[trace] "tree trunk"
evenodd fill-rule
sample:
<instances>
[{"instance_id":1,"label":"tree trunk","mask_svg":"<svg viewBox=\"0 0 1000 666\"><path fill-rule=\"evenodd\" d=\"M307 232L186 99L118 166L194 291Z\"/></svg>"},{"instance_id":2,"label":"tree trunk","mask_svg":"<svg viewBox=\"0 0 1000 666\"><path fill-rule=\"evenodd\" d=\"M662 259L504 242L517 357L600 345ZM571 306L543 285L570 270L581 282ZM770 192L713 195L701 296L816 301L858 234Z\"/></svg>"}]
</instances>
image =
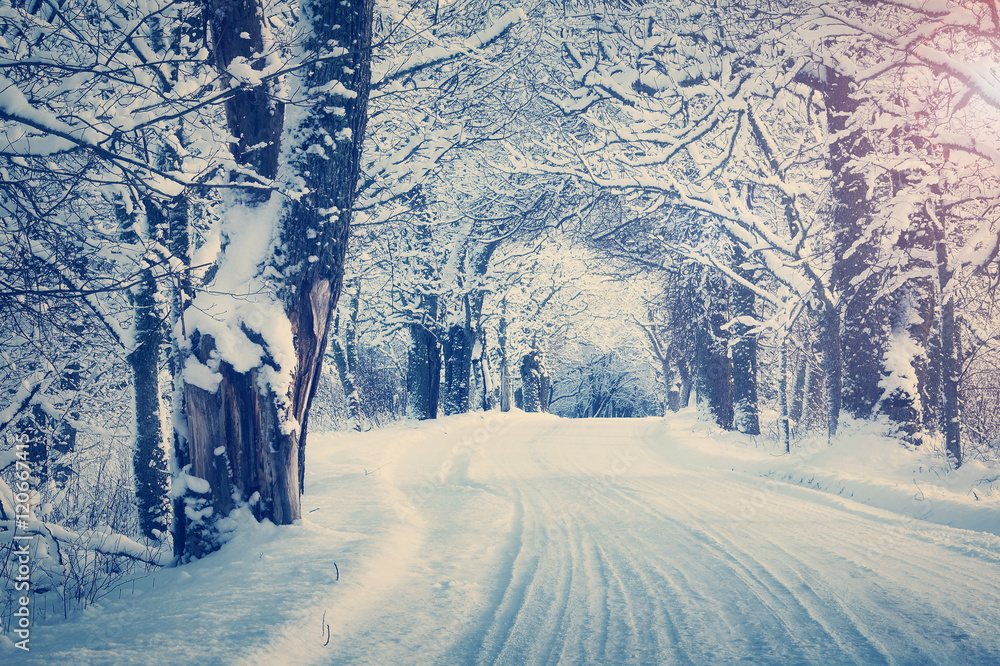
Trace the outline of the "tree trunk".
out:
<instances>
[{"instance_id":1,"label":"tree trunk","mask_svg":"<svg viewBox=\"0 0 1000 666\"><path fill-rule=\"evenodd\" d=\"M888 349L892 357L883 360L883 374L894 387L883 395L879 411L887 416L895 431L904 441L913 446L919 446L923 440L922 392L927 381L926 354L933 320L934 302L933 286L928 278L916 278L908 281L893 294L892 321L892 339L894 343L903 345L904 349ZM918 351L914 354L908 350L915 346ZM906 361L905 367L898 367L902 361Z\"/></svg>"},{"instance_id":2,"label":"tree trunk","mask_svg":"<svg viewBox=\"0 0 1000 666\"><path fill-rule=\"evenodd\" d=\"M672 351L668 351L667 355L660 360L661 364L661 371L663 375L666 388L667 396L665 404L665 415L672 413L678 412L680 408L680 392L676 386L674 380L673 365L670 360L671 356L673 355Z\"/></svg>"},{"instance_id":3,"label":"tree trunk","mask_svg":"<svg viewBox=\"0 0 1000 666\"><path fill-rule=\"evenodd\" d=\"M677 413L680 409L680 392L672 386L668 392L666 408L668 412Z\"/></svg>"},{"instance_id":4,"label":"tree trunk","mask_svg":"<svg viewBox=\"0 0 1000 666\"><path fill-rule=\"evenodd\" d=\"M679 405L682 409L688 407L690 403L690 397L693 386L693 380L691 371L687 360L682 357L678 357L676 364L681 380L681 386L679 400Z\"/></svg>"},{"instance_id":5,"label":"tree trunk","mask_svg":"<svg viewBox=\"0 0 1000 666\"><path fill-rule=\"evenodd\" d=\"M745 434L756 435L760 434L758 403L758 334L752 333L749 326L738 320L730 327L735 340L731 348L733 381L734 425L737 431ZM741 285L734 285L732 300L734 316L738 318L745 317L755 317L755 295L753 291ZM734 262L740 275L752 283L756 283L756 279L752 272L743 270L744 254L741 246L736 246Z\"/></svg>"},{"instance_id":6,"label":"tree trunk","mask_svg":"<svg viewBox=\"0 0 1000 666\"><path fill-rule=\"evenodd\" d=\"M409 327L411 335L411 343L408 354L407 387L408 404L407 411L408 416L421 420L437 418L439 401L441 369L441 353L439 344L435 335L423 325L413 324Z\"/></svg>"},{"instance_id":7,"label":"tree trunk","mask_svg":"<svg viewBox=\"0 0 1000 666\"><path fill-rule=\"evenodd\" d=\"M370 75L372 1L350 0L335 3L307 0L300 5L304 22L310 26L303 49L308 53L324 54L335 44L346 47L341 55L301 69L298 90L308 102L288 134L289 173L301 179L301 196L284 199L278 222L280 255L276 252L269 267L279 276L277 295L287 317L294 358L272 359L265 339L258 331L266 322L241 321L244 334L266 350L262 364L242 373L213 354L218 344L211 335L192 331L192 354L202 365L218 367L218 388L213 391L189 383L186 388L188 427L192 474L208 481L209 491L185 508L198 538L187 537L187 555L195 558L217 547L212 526L200 524L227 515L237 502L247 501L257 517L287 525L301 516L299 496L304 486L304 461L309 409L316 390L333 310L339 297L366 120ZM237 140L232 149L237 161L267 180L276 176L284 113L274 82L241 88L225 105L230 132ZM217 65L223 73L238 56L259 67L257 54L264 52L262 5L256 0L211 3L209 11ZM249 207L263 202L264 196L249 194L243 203ZM328 112L331 107L345 109L341 115ZM275 377L275 369L289 375Z\"/></svg>"},{"instance_id":8,"label":"tree trunk","mask_svg":"<svg viewBox=\"0 0 1000 666\"><path fill-rule=\"evenodd\" d=\"M958 389L961 366L959 355L959 336L956 323L954 297L950 294L945 297L942 307L941 336L942 340L942 392L943 398L942 417L946 451L956 469L962 465L963 459L961 440L960 406Z\"/></svg>"},{"instance_id":9,"label":"tree trunk","mask_svg":"<svg viewBox=\"0 0 1000 666\"><path fill-rule=\"evenodd\" d=\"M501 315L498 331L498 349L500 357L500 408L502 412L507 412L511 410L512 402L512 385L510 367L510 363L508 353L507 324L505 316Z\"/></svg>"},{"instance_id":10,"label":"tree trunk","mask_svg":"<svg viewBox=\"0 0 1000 666\"><path fill-rule=\"evenodd\" d=\"M170 319L171 331L180 330L180 337L172 334L169 356L169 364L172 387L171 397L173 429L172 436L172 459L168 458L172 473L176 474L190 463L190 456L185 424L187 420L183 372L184 353L181 346L187 334L183 313L184 309L193 297L189 272L190 266L190 240L189 217L185 200L176 201L168 213L168 245L172 257L181 263L182 271L172 277ZM186 530L187 521L184 516L184 495L178 495L172 500L173 519L172 523L173 549L175 557L182 559L185 552Z\"/></svg>"},{"instance_id":11,"label":"tree trunk","mask_svg":"<svg viewBox=\"0 0 1000 666\"><path fill-rule=\"evenodd\" d=\"M713 276L708 276L705 296L705 310L696 340L697 375L696 379L698 399L700 403L705 405L715 422L725 430L731 430L733 426L733 370L728 348L728 333L725 327L729 320L725 299L725 288L720 279Z\"/></svg>"},{"instance_id":12,"label":"tree trunk","mask_svg":"<svg viewBox=\"0 0 1000 666\"><path fill-rule=\"evenodd\" d=\"M486 291L477 288L465 294L462 300L463 316L461 322L455 322L449 329L444 347L445 355L445 391L444 402L446 414L466 413L472 409L472 385L474 377L473 359L476 343L482 336L481 324L482 310ZM475 255L472 269L477 282L486 274L491 258L499 243L493 242L485 246Z\"/></svg>"},{"instance_id":13,"label":"tree trunk","mask_svg":"<svg viewBox=\"0 0 1000 666\"><path fill-rule=\"evenodd\" d=\"M802 425L805 407L806 386L807 374L810 370L808 358L806 358L809 351L808 349L796 365L795 379L792 391L792 398L789 410L789 418L791 422L796 424L797 428Z\"/></svg>"},{"instance_id":14,"label":"tree trunk","mask_svg":"<svg viewBox=\"0 0 1000 666\"><path fill-rule=\"evenodd\" d=\"M942 404L943 404L941 367L943 355L941 330L943 313L940 303L936 311L932 331L927 350L926 379L921 396L923 405L924 427L927 432L944 433L942 422Z\"/></svg>"},{"instance_id":15,"label":"tree trunk","mask_svg":"<svg viewBox=\"0 0 1000 666\"><path fill-rule=\"evenodd\" d=\"M545 403L543 395L546 389L543 385L545 376L544 361L542 354L537 350L533 350L522 358L520 373L521 377L521 388L523 405L522 409L526 412L543 412Z\"/></svg>"},{"instance_id":16,"label":"tree trunk","mask_svg":"<svg viewBox=\"0 0 1000 666\"><path fill-rule=\"evenodd\" d=\"M877 262L880 243L869 228L872 215L872 204L868 191L868 173L856 167L858 160L871 154L872 148L864 127L851 124L859 105L853 80L826 67L827 81L818 88L825 95L830 135L836 137L830 148L830 166L833 176L835 258L831 280L833 288L840 296L841 311L833 327L833 313L827 311L821 326L826 332L820 343L824 353L824 372L828 401L828 427L830 436L836 435L840 405L858 418L869 418L882 392L879 386L881 366L887 339L885 302L880 297L880 285L877 279L865 276Z\"/></svg>"},{"instance_id":17,"label":"tree trunk","mask_svg":"<svg viewBox=\"0 0 1000 666\"><path fill-rule=\"evenodd\" d=\"M552 390L552 382L551 377L542 365L541 371L542 373L539 382L539 399L540 411L543 412L548 413Z\"/></svg>"},{"instance_id":18,"label":"tree trunk","mask_svg":"<svg viewBox=\"0 0 1000 666\"><path fill-rule=\"evenodd\" d=\"M164 434L161 427L162 408L159 375L160 348L163 342L163 333L156 303L157 283L150 264L151 258L146 257L138 285L131 292L134 317L132 336L134 347L127 357L133 380L133 399L135 426L133 449L133 469L140 531L146 538L157 541L166 537L171 528L171 503L168 496L170 485ZM165 227L165 220L152 201L146 203L148 228L152 235Z\"/></svg>"},{"instance_id":19,"label":"tree trunk","mask_svg":"<svg viewBox=\"0 0 1000 666\"><path fill-rule=\"evenodd\" d=\"M818 335L818 343L822 352L822 358L821 362L827 401L826 419L827 423L828 438L835 436L838 430L842 401L842 389L843 383L841 351L842 347L839 311L834 307L826 303L820 314L820 319ZM869 371L875 373L874 368Z\"/></svg>"},{"instance_id":20,"label":"tree trunk","mask_svg":"<svg viewBox=\"0 0 1000 666\"><path fill-rule=\"evenodd\" d=\"M484 411L491 411L497 407L497 403L496 390L493 377L486 346L486 335L484 330L480 334L480 354L477 365L480 373L483 396L482 403L482 407Z\"/></svg>"},{"instance_id":21,"label":"tree trunk","mask_svg":"<svg viewBox=\"0 0 1000 666\"><path fill-rule=\"evenodd\" d=\"M172 382L171 402L173 411L172 458L167 457L173 474L185 468L191 461L185 425L187 418L183 374L184 355L181 346L187 335L183 313L185 306L194 298L190 276L190 219L187 199L182 196L177 198L167 207L168 245L171 256L180 263L181 271L171 278L171 302L170 315L171 331L180 330L181 337L172 334L169 356L170 375ZM178 558L184 558L186 534L185 504L183 494L173 498L173 513L172 530L174 555Z\"/></svg>"},{"instance_id":22,"label":"tree trunk","mask_svg":"<svg viewBox=\"0 0 1000 666\"><path fill-rule=\"evenodd\" d=\"M443 346L445 374L444 401L444 413L450 415L469 412L471 405L472 355L474 340L470 325L466 324L454 324L450 326Z\"/></svg>"},{"instance_id":23,"label":"tree trunk","mask_svg":"<svg viewBox=\"0 0 1000 666\"><path fill-rule=\"evenodd\" d=\"M941 294L940 341L941 350L940 365L940 375L942 403L941 408L941 419L947 454L956 469L962 465L963 461L961 434L959 387L961 368L960 339L956 319L953 282L955 274L949 263L943 224L944 219L936 219L934 227L935 235L935 246L938 280L938 290ZM934 213L929 209L928 213L934 218Z\"/></svg>"},{"instance_id":24,"label":"tree trunk","mask_svg":"<svg viewBox=\"0 0 1000 666\"><path fill-rule=\"evenodd\" d=\"M780 345L779 370L779 434L786 454L790 452L790 418L788 400L788 348L787 341L783 340Z\"/></svg>"}]
</instances>

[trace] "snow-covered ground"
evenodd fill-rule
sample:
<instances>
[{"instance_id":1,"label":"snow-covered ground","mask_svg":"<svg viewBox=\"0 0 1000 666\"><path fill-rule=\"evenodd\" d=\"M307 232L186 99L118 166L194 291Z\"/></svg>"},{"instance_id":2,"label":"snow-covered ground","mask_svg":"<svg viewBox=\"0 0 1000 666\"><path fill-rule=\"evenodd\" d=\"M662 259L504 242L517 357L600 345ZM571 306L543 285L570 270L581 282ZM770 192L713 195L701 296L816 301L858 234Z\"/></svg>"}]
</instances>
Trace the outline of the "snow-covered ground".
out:
<instances>
[{"instance_id":1,"label":"snow-covered ground","mask_svg":"<svg viewBox=\"0 0 1000 666\"><path fill-rule=\"evenodd\" d=\"M1000 664L1000 493L989 492L996 471L975 463L948 475L934 457L905 451L889 440L850 431L832 447L809 441L787 457L736 436L714 433L687 412L668 420L569 420L518 413L462 416L368 433L315 435L310 439L304 522L293 527L246 524L223 550L195 563L134 581L70 620L49 618L35 625L29 656L6 644L0 650L3 663L167 664L254 663L481 664L564 663L883 663Z\"/></svg>"}]
</instances>

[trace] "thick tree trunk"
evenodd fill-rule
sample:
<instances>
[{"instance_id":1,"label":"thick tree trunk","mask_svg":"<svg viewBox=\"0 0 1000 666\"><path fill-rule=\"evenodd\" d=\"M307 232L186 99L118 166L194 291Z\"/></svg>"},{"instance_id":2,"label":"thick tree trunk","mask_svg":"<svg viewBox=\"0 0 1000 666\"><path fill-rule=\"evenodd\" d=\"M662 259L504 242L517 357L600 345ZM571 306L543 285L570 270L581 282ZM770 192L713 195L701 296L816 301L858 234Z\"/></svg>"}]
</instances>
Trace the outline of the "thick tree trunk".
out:
<instances>
[{"instance_id":1,"label":"thick tree trunk","mask_svg":"<svg viewBox=\"0 0 1000 666\"><path fill-rule=\"evenodd\" d=\"M155 541L163 540L168 534L171 526L170 488L166 442L161 424L162 412L159 360L164 337L157 304L158 284L152 269L153 257L144 255L138 283L129 293L133 314L132 334L133 348L127 357L132 380L134 429L133 434L133 472L139 527L144 537ZM122 228L122 237L129 242L149 246L158 241L167 230L167 220L155 202L147 200L142 207L130 212L123 206L117 206L117 217Z\"/></svg>"},{"instance_id":2,"label":"thick tree trunk","mask_svg":"<svg viewBox=\"0 0 1000 666\"><path fill-rule=\"evenodd\" d=\"M259 330L266 322L242 322L243 332L266 351L262 365L240 373L229 363L212 356L217 341L199 331L192 332L192 356L205 365L218 364L218 388L213 391L189 383L186 388L188 427L192 474L208 481L209 492L195 498L185 510L195 529L188 532L187 555L195 558L217 546L203 522L226 515L237 502L247 501L257 517L286 525L301 516L299 496L304 484L304 461L309 409L316 390L333 310L339 297L365 127L370 79L372 0L346 0L334 3L306 0L300 5L304 20L310 27L303 49L309 54L327 54L332 46L344 47L344 53L300 70L298 90L307 101L288 137L288 171L301 181L302 195L284 200L278 225L281 254L270 265L281 278L277 295L289 322L294 359L273 359ZM235 158L265 179L276 177L284 115L274 83L242 88L226 105ZM208 11L218 67L223 73L237 56L257 66L257 54L264 52L263 9L258 0L214 1ZM251 206L265 197L249 195L243 204ZM274 377L273 370L289 373L288 377ZM333 107L344 109L343 113L328 112Z\"/></svg>"},{"instance_id":3,"label":"thick tree trunk","mask_svg":"<svg viewBox=\"0 0 1000 666\"><path fill-rule=\"evenodd\" d=\"M520 370L521 378L521 386L523 405L522 409L526 412L543 412L547 404L545 380L546 376L544 365L544 359L540 351L533 350L523 357Z\"/></svg>"},{"instance_id":4,"label":"thick tree trunk","mask_svg":"<svg viewBox=\"0 0 1000 666\"><path fill-rule=\"evenodd\" d=\"M475 338L467 320L465 324L454 324L449 327L443 348L444 354L445 379L444 396L444 411L446 415L465 413L471 409L472 354Z\"/></svg>"},{"instance_id":5,"label":"thick tree trunk","mask_svg":"<svg viewBox=\"0 0 1000 666\"><path fill-rule=\"evenodd\" d=\"M715 277L709 276L705 295L706 307L696 341L697 374L696 381L699 402L705 405L715 422L725 430L731 430L733 426L733 370L728 348L729 336L726 328L729 318L725 301L724 285L720 282L713 284Z\"/></svg>"},{"instance_id":6,"label":"thick tree trunk","mask_svg":"<svg viewBox=\"0 0 1000 666\"><path fill-rule=\"evenodd\" d=\"M407 397L408 401L407 414L413 418L424 420L437 418L439 402L441 370L441 350L436 336L424 326L412 323L409 328L411 336L411 343L408 354L407 385Z\"/></svg>"},{"instance_id":7,"label":"thick tree trunk","mask_svg":"<svg viewBox=\"0 0 1000 666\"><path fill-rule=\"evenodd\" d=\"M312 100L312 112L299 122L290 135L294 143L290 158L294 173L302 175L308 190L301 198L291 200L284 208L281 237L286 253L284 258L286 311L291 321L297 364L291 397L292 416L300 429L290 434L290 443L298 449L299 491L304 489L305 455L309 408L318 387L332 313L340 297L349 236L351 213L354 207L366 123L371 74L371 47L374 0L344 0L334 3L323 0L304 0L300 7L312 29L306 40L306 51L317 54L326 53L333 43L346 50L341 57L308 67L303 78ZM336 91L340 85L354 93L345 97ZM344 115L331 112L332 107L344 108ZM325 152L312 150L317 145L326 145Z\"/></svg>"}]
</instances>

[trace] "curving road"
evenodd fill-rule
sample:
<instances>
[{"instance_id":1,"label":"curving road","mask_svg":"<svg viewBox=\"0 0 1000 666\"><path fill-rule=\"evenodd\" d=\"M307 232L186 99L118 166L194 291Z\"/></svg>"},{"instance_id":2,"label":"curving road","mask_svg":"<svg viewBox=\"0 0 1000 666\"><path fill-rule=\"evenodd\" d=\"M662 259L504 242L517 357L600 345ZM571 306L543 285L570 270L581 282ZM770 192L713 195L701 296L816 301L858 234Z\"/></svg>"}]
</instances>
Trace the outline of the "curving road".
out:
<instances>
[{"instance_id":1,"label":"curving road","mask_svg":"<svg viewBox=\"0 0 1000 666\"><path fill-rule=\"evenodd\" d=\"M386 487L395 489L384 506L391 523L377 540L384 548L359 589L342 588L325 602L331 617L350 618L333 626L330 645L309 654L316 663L567 664L863 663L1000 664L1000 538L924 523L819 493L703 466L668 440L662 422L651 420L560 420L550 417L519 416L499 422L461 425L396 450ZM250 656L250 661L267 661L296 640L290 637Z\"/></svg>"}]
</instances>

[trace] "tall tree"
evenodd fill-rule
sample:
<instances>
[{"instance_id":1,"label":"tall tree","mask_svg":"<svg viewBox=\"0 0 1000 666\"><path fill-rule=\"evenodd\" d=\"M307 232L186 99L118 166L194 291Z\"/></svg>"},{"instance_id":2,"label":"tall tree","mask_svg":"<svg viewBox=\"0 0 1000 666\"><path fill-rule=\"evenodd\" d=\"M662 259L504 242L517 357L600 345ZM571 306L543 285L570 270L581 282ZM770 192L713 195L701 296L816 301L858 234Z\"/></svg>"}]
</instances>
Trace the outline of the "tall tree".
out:
<instances>
[{"instance_id":1,"label":"tall tree","mask_svg":"<svg viewBox=\"0 0 1000 666\"><path fill-rule=\"evenodd\" d=\"M221 329L212 318L194 314L218 308L218 300L198 298L188 311L192 354L185 367L187 420L192 475L208 482L187 485L195 491L205 490L187 513L195 523L226 516L238 503L247 502L257 516L284 525L300 517L309 408L316 389L333 310L340 295L350 219L356 192L369 95L373 4L368 0L335 3L307 0L301 4L303 26L307 28L301 50L302 67L296 72L294 112L287 112L275 78L266 78L274 54L263 6L254 0L213 5L210 12L218 68L237 80L241 93L233 96L226 109L236 160L254 174L245 194L230 202L226 216L248 216L250 224L230 222L229 235L211 282L222 293L255 284L259 296L244 303L232 294L225 296L229 318ZM187 555L198 556L217 546L210 525L188 540ZM283 187L280 194L267 187L276 179Z\"/></svg>"}]
</instances>

